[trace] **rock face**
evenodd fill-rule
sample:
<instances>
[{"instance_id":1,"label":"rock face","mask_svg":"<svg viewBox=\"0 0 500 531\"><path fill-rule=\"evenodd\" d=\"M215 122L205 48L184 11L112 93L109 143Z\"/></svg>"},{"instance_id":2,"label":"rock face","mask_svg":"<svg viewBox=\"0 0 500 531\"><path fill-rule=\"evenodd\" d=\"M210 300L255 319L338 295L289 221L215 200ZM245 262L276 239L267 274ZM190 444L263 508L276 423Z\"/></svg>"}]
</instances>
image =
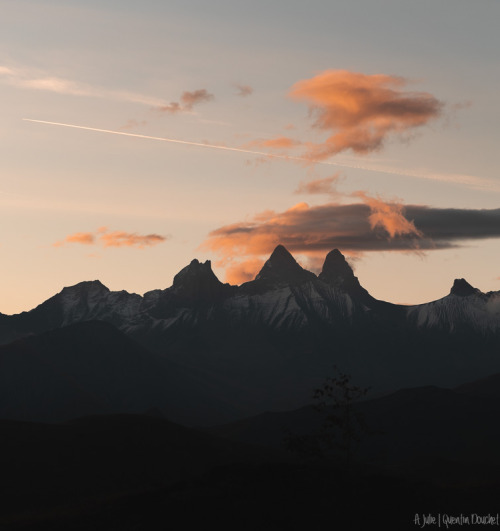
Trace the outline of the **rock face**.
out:
<instances>
[{"instance_id":1,"label":"rock face","mask_svg":"<svg viewBox=\"0 0 500 531\"><path fill-rule=\"evenodd\" d=\"M282 245L278 245L254 280L239 287L221 283L211 269L210 260L202 263L195 259L175 276L172 287L149 292L142 296L125 292L112 292L98 281L84 282L65 288L61 292L29 312L11 316L0 315L0 343L6 343L22 336L92 319L109 322L124 332L141 337L165 335L169 330L178 332L195 329L221 326L243 328L259 327L273 332L295 332L299 329L313 331L319 326L333 330L378 325L440 330L448 333L458 332L463 325L479 334L492 333L497 334L500 330L500 292L484 294L463 279L456 279L448 297L427 304L405 307L376 300L361 285L342 253L336 249L327 254L321 273L317 276L302 268Z\"/></svg>"},{"instance_id":2,"label":"rock face","mask_svg":"<svg viewBox=\"0 0 500 531\"><path fill-rule=\"evenodd\" d=\"M142 296L125 292L112 292L99 281L82 282L74 286L65 288L61 292L29 312L11 316L0 315L0 343L4 343L25 335L92 319L104 320L127 332L146 332L150 327L156 330L192 326L223 319L226 323L239 326L243 323L262 326L274 331L309 327L321 322L324 326L355 326L360 323L394 320L399 325L404 321L406 325L424 328L441 328L450 333L463 323L481 333L500 331L500 317L496 301L500 300L500 292L484 294L463 279L456 279L448 297L425 304L406 307L375 300L361 285L342 253L336 249L327 254L320 276L302 268L282 245L278 245L254 280L239 287L221 283L212 270L210 260L203 263L195 259L175 276L171 288L151 291Z\"/></svg>"},{"instance_id":3,"label":"rock face","mask_svg":"<svg viewBox=\"0 0 500 531\"><path fill-rule=\"evenodd\" d=\"M463 279L455 279L452 287L449 294L464 297L480 293L478 289L471 286L466 280L462 278Z\"/></svg>"},{"instance_id":4,"label":"rock face","mask_svg":"<svg viewBox=\"0 0 500 531\"><path fill-rule=\"evenodd\" d=\"M259 282L266 282L277 285L300 284L317 279L314 274L302 268L284 246L278 245L257 275L255 280Z\"/></svg>"},{"instance_id":5,"label":"rock face","mask_svg":"<svg viewBox=\"0 0 500 531\"><path fill-rule=\"evenodd\" d=\"M346 290L361 286L360 285L358 279L355 277L352 269L342 254L337 248L327 254L319 279L337 287L346 289Z\"/></svg>"},{"instance_id":6,"label":"rock face","mask_svg":"<svg viewBox=\"0 0 500 531\"><path fill-rule=\"evenodd\" d=\"M209 260L204 263L200 263L196 258L190 264L183 269L174 277L172 291L181 299L194 303L213 303L223 298L225 294L232 291L230 286L221 283L211 269L211 263Z\"/></svg>"},{"instance_id":7,"label":"rock face","mask_svg":"<svg viewBox=\"0 0 500 531\"><path fill-rule=\"evenodd\" d=\"M66 288L31 311L12 316L0 315L0 344L93 320L101 321L113 326L147 350L163 368L168 365L169 374L178 376L167 381L186 382L181 393L179 386L174 397L183 395L184 404L205 403L205 408L184 407L175 420L197 422L222 421L266 410L299 407L310 400L311 392L336 365L342 366L361 385L371 386L375 392L417 385L456 385L500 371L500 292L483 293L462 279L456 280L449 295L439 300L417 306L399 306L374 299L362 286L342 253L336 249L327 255L321 272L318 276L302 268L285 248L279 244L253 281L237 286L221 283L211 269L211 263L194 260L176 275L171 287L146 293L142 296L125 292L112 292L98 281L84 282ZM150 400L145 405L165 410L166 405ZM70 356L75 344L74 340L67 349ZM187 410L198 411L193 417ZM38 357L36 363L46 363Z\"/></svg>"}]
</instances>

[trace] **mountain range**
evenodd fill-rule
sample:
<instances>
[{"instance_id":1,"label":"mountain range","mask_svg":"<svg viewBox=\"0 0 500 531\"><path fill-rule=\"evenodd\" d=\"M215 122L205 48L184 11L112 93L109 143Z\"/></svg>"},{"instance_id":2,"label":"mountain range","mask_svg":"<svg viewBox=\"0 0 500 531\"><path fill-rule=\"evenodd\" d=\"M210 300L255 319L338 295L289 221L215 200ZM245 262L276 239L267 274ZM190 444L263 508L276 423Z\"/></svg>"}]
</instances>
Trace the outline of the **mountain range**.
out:
<instances>
[{"instance_id":1,"label":"mountain range","mask_svg":"<svg viewBox=\"0 0 500 531\"><path fill-rule=\"evenodd\" d=\"M170 419L189 425L205 425L227 422L266 411L298 408L310 402L312 393L331 372L334 365L346 370L359 385L369 387L373 397L401 388L430 385L450 387L500 372L500 292L483 293L463 279L455 279L449 295L439 300L414 306L397 305L375 299L364 289L340 250L330 251L318 276L302 268L282 245L278 245L254 280L235 287L218 281L209 262L194 260L174 277L172 287L150 291L141 296L124 291L113 292L96 280L68 287L30 311L14 315L0 315L0 417L24 420L58 421L94 413L139 413L155 408Z\"/></svg>"}]
</instances>

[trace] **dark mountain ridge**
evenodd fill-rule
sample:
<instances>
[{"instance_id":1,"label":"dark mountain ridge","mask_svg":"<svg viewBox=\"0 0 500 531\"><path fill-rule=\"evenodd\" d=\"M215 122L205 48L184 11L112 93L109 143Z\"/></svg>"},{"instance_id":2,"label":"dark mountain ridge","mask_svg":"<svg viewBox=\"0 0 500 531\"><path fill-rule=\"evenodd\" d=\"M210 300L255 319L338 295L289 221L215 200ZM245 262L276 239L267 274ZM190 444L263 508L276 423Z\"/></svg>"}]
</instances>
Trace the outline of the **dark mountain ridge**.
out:
<instances>
[{"instance_id":1,"label":"dark mountain ridge","mask_svg":"<svg viewBox=\"0 0 500 531\"><path fill-rule=\"evenodd\" d=\"M329 326L340 320L343 325L352 320L352 313L369 314L380 320L385 314L390 319L399 319L415 324L412 317L416 312L420 314L437 303L453 306L456 302L452 296L467 299L474 297L491 302L491 308L480 308L490 315L489 330L496 333L500 330L500 301L500 292L483 293L463 279L455 279L449 296L426 304L404 306L377 300L362 286L342 253L336 249L327 254L322 270L318 276L302 268L282 245L278 245L253 281L234 286L220 282L212 270L210 261L202 263L195 259L175 276L171 288L149 291L142 296L124 291L112 292L98 280L84 282L68 287L30 311L14 315L0 315L0 344L30 333L35 333L73 323L96 318L113 323L121 329L153 326L150 317L164 321L153 325L166 329L180 321L185 323L204 311L209 321L222 312L231 313L230 321L235 322L245 309L255 314L262 313L264 327L276 329L287 327L279 318L296 313L301 322L287 320L288 325L306 327L312 322L319 319ZM473 327L484 328L470 315L463 315ZM418 326L435 327L436 323L429 320L425 323L419 322ZM273 299L272 311L265 311L264 306L270 306L269 299ZM440 307L440 313L450 313L446 307ZM451 325L447 331L453 331Z\"/></svg>"},{"instance_id":2,"label":"dark mountain ridge","mask_svg":"<svg viewBox=\"0 0 500 531\"><path fill-rule=\"evenodd\" d=\"M327 255L322 271L318 276L302 268L283 246L278 246L253 281L237 286L221 283L212 271L210 262L193 261L176 275L172 287L139 295L111 291L98 281L85 282L66 288L31 311L9 316L0 315L0 362L11 368L4 374L17 374L26 389L30 380L37 389L33 367L38 363L55 390L74 396L74 404L101 403L105 412L138 412L155 407L176 421L192 424L213 424L269 410L292 409L308 403L312 392L337 365L352 375L355 381L378 394L404 387L423 385L455 386L475 378L483 378L500 371L500 292L482 293L462 279L456 280L449 295L436 301L416 306L400 306L375 299L362 286L340 251L334 250ZM82 376L84 357L106 360L109 388L116 391L112 399L104 392L106 385L90 384L104 369L97 362ZM123 383L137 381L135 396L127 408L112 381L114 370L123 375ZM89 324L96 343L91 347L81 328L71 326L97 320L113 327L113 332ZM5 384L16 397L16 378ZM8 397L5 393L5 401L0 411L8 411ZM26 343L6 345L23 338ZM73 386L76 377L80 387ZM99 387L99 393L88 391Z\"/></svg>"}]
</instances>

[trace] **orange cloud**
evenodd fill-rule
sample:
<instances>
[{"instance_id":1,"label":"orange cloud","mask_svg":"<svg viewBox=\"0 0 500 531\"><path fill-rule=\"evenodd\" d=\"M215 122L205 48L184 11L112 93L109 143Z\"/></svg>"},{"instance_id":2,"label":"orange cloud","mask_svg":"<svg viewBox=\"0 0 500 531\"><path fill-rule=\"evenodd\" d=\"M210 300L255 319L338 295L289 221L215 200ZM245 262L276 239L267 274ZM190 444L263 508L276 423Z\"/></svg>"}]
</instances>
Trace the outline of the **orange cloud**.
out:
<instances>
[{"instance_id":1,"label":"orange cloud","mask_svg":"<svg viewBox=\"0 0 500 531\"><path fill-rule=\"evenodd\" d=\"M245 261L229 265L226 269L226 275L225 277L226 281L233 285L238 285L253 280L264 264L264 260L260 259L250 259Z\"/></svg>"},{"instance_id":2,"label":"orange cloud","mask_svg":"<svg viewBox=\"0 0 500 531\"><path fill-rule=\"evenodd\" d=\"M152 246L166 241L168 237L155 234L141 235L120 231L110 231L105 227L100 227L94 233L90 232L82 232L69 235L63 240L52 244L56 247L60 247L68 243L74 243L87 245L91 245L99 243L105 247L136 247L141 249L148 246Z\"/></svg>"},{"instance_id":3,"label":"orange cloud","mask_svg":"<svg viewBox=\"0 0 500 531\"><path fill-rule=\"evenodd\" d=\"M289 94L293 99L309 101L311 114L315 118L314 127L334 133L321 144L310 144L307 156L320 160L345 150L350 149L357 153L368 153L381 147L389 134L401 134L424 125L441 114L443 104L428 92L407 92L403 90L407 82L404 78L385 75L369 75L341 70L328 70L310 79L299 81L291 89Z\"/></svg>"},{"instance_id":4,"label":"orange cloud","mask_svg":"<svg viewBox=\"0 0 500 531\"><path fill-rule=\"evenodd\" d=\"M221 227L211 232L202 247L215 253L220 257L219 266L232 266L236 256L241 260L268 257L277 244L282 244L296 255L304 255L306 260L314 264L314 257L336 248L349 255L358 254L367 251L389 251L418 252L454 248L479 239L500 238L500 209L466 209L436 208L423 205L405 205L395 202L386 202L378 198L372 198L363 192L356 192L363 202L348 204L330 203L311 207L306 203L300 203L283 212L266 211L247 221Z\"/></svg>"},{"instance_id":5,"label":"orange cloud","mask_svg":"<svg viewBox=\"0 0 500 531\"><path fill-rule=\"evenodd\" d=\"M423 233L415 227L414 222L407 220L403 213L404 208L402 204L394 202L389 203L377 198L370 197L365 193L360 191L352 194L359 197L369 206L371 213L368 219L372 229L379 227L385 230L391 238L401 235L412 235L419 238L423 237Z\"/></svg>"},{"instance_id":6,"label":"orange cloud","mask_svg":"<svg viewBox=\"0 0 500 531\"><path fill-rule=\"evenodd\" d=\"M235 280L247 279L255 273L256 263L233 264L234 257L260 258L266 257L279 242L292 252L303 254L308 261L313 263L318 254L336 248L348 253L359 253L365 251L433 249L439 247L416 228L414 222L406 219L403 205L396 203L387 203L378 198L372 198L359 191L357 196L363 198L363 203L347 204L331 203L312 207L303 202L297 204L283 212L267 211L256 215L252 221L237 223L221 227L211 232L202 246L220 256L218 265L228 267L228 279ZM441 248L451 246L443 241Z\"/></svg>"},{"instance_id":7,"label":"orange cloud","mask_svg":"<svg viewBox=\"0 0 500 531\"><path fill-rule=\"evenodd\" d=\"M389 202L368 196L364 191L351 194L363 200L352 204L330 203L311 207L306 203L299 203L283 212L267 211L260 213L251 220L224 226L211 232L201 247L217 254L220 258L216 265L227 268L227 280L236 283L250 280L258 271L261 261L268 257L277 244L281 244L296 255L302 256L308 268L313 270L320 265L318 257L324 258L324 253L336 248L353 258L367 251L386 251L419 252L459 247L470 241L491 238L500 238L500 209L466 209L436 208L423 205L403 205L395 201Z\"/></svg>"},{"instance_id":8,"label":"orange cloud","mask_svg":"<svg viewBox=\"0 0 500 531\"><path fill-rule=\"evenodd\" d=\"M65 240L69 243L78 243L85 244L89 245L94 243L95 238L93 234L88 232L85 232L81 233L77 233L67 236Z\"/></svg>"},{"instance_id":9,"label":"orange cloud","mask_svg":"<svg viewBox=\"0 0 500 531\"><path fill-rule=\"evenodd\" d=\"M167 238L158 234L138 235L135 233L129 233L121 231L112 231L114 232L103 233L100 237L100 241L103 243L104 247L136 247L141 249L148 246L153 246L166 240Z\"/></svg>"},{"instance_id":10,"label":"orange cloud","mask_svg":"<svg viewBox=\"0 0 500 531\"><path fill-rule=\"evenodd\" d=\"M288 149L301 145L301 142L285 136L281 136L276 138L264 140L264 139L255 140L247 144L246 147L255 147L264 148L275 149L279 150Z\"/></svg>"},{"instance_id":11,"label":"orange cloud","mask_svg":"<svg viewBox=\"0 0 500 531\"><path fill-rule=\"evenodd\" d=\"M293 192L296 194L302 194L315 195L317 194L338 195L338 193L335 186L338 181L340 177L339 172L334 175L326 178L313 180L312 181L300 182L298 188Z\"/></svg>"},{"instance_id":12,"label":"orange cloud","mask_svg":"<svg viewBox=\"0 0 500 531\"><path fill-rule=\"evenodd\" d=\"M54 243L53 246L57 247L62 246L66 243L77 243L87 245L91 245L95 243L95 234L88 232L78 232L80 233L75 233L67 236L64 240Z\"/></svg>"}]
</instances>

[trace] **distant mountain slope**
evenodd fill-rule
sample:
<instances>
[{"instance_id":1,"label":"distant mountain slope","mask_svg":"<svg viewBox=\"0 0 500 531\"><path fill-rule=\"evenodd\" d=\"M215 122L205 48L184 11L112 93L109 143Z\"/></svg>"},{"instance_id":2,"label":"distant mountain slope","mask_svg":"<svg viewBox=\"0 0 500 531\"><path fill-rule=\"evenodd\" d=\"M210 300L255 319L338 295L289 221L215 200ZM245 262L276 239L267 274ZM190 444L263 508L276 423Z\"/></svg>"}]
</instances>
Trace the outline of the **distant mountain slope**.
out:
<instances>
[{"instance_id":1,"label":"distant mountain slope","mask_svg":"<svg viewBox=\"0 0 500 531\"><path fill-rule=\"evenodd\" d=\"M361 414L366 424L366 430L360 431L360 442L355 451L356 457L372 465L393 467L410 466L415 463L451 460L458 463L483 463L500 466L500 427L496 421L500 414L500 404L498 400L500 374L485 380L469 383L454 389L443 389L431 386L401 390L383 397L358 403L356 408ZM285 434L307 435L318 431L325 417L309 405L294 411L270 412L207 429L208 433L235 441L274 447L283 446Z\"/></svg>"},{"instance_id":2,"label":"distant mountain slope","mask_svg":"<svg viewBox=\"0 0 500 531\"><path fill-rule=\"evenodd\" d=\"M222 386L215 393L199 372L186 370L165 359L160 359L109 324L98 321L88 321L27 337L8 345L0 346L0 419L7 419L44 422L63 421L84 415L118 413L143 413L154 408L169 418L199 424L205 417L211 422L213 412L217 413L216 418L232 418L241 411L224 398L230 392Z\"/></svg>"}]
</instances>

